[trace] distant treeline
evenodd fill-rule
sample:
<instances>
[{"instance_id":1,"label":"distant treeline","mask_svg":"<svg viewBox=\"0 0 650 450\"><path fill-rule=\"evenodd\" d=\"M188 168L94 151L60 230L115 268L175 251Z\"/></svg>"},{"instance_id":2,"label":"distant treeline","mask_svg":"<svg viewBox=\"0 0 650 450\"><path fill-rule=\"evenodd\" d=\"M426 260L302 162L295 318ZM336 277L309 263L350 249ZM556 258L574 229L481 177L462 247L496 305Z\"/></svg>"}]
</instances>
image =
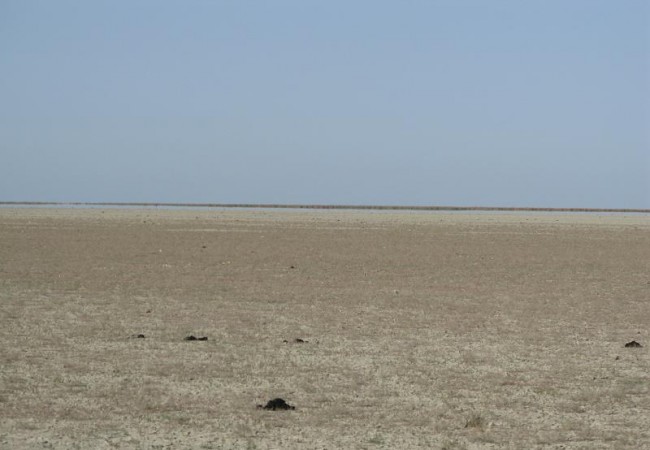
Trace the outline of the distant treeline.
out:
<instances>
[{"instance_id":1,"label":"distant treeline","mask_svg":"<svg viewBox=\"0 0 650 450\"><path fill-rule=\"evenodd\" d=\"M155 203L133 202L45 202L23 201L0 201L0 205L11 206L43 206L116 207L138 207L203 208L238 208L271 209L313 209L336 210L393 210L416 211L486 211L519 212L574 212L597 213L650 213L650 209L618 208L555 208L533 207L502 207L480 206L418 206L396 205L329 205L307 204L265 204L243 203Z\"/></svg>"}]
</instances>

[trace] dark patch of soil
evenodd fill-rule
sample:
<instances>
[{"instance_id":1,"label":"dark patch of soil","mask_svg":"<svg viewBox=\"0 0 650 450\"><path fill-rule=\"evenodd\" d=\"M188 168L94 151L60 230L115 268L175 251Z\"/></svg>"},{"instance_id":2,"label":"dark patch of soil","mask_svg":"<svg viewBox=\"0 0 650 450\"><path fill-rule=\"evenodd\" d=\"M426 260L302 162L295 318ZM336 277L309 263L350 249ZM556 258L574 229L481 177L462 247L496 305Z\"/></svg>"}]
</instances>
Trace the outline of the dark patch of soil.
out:
<instances>
[{"instance_id":1,"label":"dark patch of soil","mask_svg":"<svg viewBox=\"0 0 650 450\"><path fill-rule=\"evenodd\" d=\"M640 343L634 340L625 344L625 347L628 348L639 348L643 347Z\"/></svg>"},{"instance_id":2,"label":"dark patch of soil","mask_svg":"<svg viewBox=\"0 0 650 450\"><path fill-rule=\"evenodd\" d=\"M266 405L257 405L257 409L274 410L272 411L281 410L295 410L295 406L288 404L284 399L280 398L276 398L268 401Z\"/></svg>"},{"instance_id":3,"label":"dark patch of soil","mask_svg":"<svg viewBox=\"0 0 650 450\"><path fill-rule=\"evenodd\" d=\"M295 343L309 343L309 341L299 338L297 338L290 342ZM284 343L289 343L290 341L286 340L283 340Z\"/></svg>"},{"instance_id":4,"label":"dark patch of soil","mask_svg":"<svg viewBox=\"0 0 650 450\"><path fill-rule=\"evenodd\" d=\"M201 337L197 337L193 335L190 335L184 338L185 341L207 341L208 339L209 338L205 336Z\"/></svg>"}]
</instances>

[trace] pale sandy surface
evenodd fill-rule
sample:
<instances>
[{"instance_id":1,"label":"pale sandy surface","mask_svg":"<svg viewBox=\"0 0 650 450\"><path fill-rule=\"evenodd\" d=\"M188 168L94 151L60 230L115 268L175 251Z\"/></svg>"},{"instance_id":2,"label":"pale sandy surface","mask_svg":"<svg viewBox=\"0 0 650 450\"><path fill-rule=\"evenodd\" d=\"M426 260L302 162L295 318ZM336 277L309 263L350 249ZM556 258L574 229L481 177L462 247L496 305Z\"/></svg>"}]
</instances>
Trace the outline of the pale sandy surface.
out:
<instances>
[{"instance_id":1,"label":"pale sandy surface","mask_svg":"<svg viewBox=\"0 0 650 450\"><path fill-rule=\"evenodd\" d=\"M471 214L309 211L37 209L0 208L0 448L309 448L383 448L650 449L650 216ZM293 412L266 412L255 406L279 395L297 407ZM184 342L187 334L208 335L208 342ZM646 345L639 349L622 348L632 338ZM306 344L283 343L297 338L308 340ZM128 338L141 332L146 339Z\"/></svg>"}]
</instances>

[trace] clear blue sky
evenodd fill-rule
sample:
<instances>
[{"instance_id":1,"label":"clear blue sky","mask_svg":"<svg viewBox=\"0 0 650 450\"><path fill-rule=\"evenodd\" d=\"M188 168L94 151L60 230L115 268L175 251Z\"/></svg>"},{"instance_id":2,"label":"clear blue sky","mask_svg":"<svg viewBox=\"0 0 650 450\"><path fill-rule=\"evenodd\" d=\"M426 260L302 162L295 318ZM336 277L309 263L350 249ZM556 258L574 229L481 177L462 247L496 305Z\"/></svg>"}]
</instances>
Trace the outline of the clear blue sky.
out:
<instances>
[{"instance_id":1,"label":"clear blue sky","mask_svg":"<svg viewBox=\"0 0 650 450\"><path fill-rule=\"evenodd\" d=\"M650 2L643 0L566 0L250 1L241 0L149 1L1 1L0 6L0 200L302 203L650 208Z\"/></svg>"}]
</instances>

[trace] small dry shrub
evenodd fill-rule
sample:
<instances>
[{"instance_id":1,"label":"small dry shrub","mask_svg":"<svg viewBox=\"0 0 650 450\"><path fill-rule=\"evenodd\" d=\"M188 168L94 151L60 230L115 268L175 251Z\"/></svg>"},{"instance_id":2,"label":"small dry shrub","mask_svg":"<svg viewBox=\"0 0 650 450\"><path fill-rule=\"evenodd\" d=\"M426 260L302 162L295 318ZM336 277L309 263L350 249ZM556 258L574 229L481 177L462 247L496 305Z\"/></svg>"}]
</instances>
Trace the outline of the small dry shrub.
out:
<instances>
[{"instance_id":1,"label":"small dry shrub","mask_svg":"<svg viewBox=\"0 0 650 450\"><path fill-rule=\"evenodd\" d=\"M475 413L470 416L467 420L465 424L465 428L483 429L485 427L486 423L485 419L479 414Z\"/></svg>"},{"instance_id":2,"label":"small dry shrub","mask_svg":"<svg viewBox=\"0 0 650 450\"><path fill-rule=\"evenodd\" d=\"M441 448L441 450L466 450L467 448L464 444L460 443L456 440L449 440L445 442L444 442Z\"/></svg>"}]
</instances>

